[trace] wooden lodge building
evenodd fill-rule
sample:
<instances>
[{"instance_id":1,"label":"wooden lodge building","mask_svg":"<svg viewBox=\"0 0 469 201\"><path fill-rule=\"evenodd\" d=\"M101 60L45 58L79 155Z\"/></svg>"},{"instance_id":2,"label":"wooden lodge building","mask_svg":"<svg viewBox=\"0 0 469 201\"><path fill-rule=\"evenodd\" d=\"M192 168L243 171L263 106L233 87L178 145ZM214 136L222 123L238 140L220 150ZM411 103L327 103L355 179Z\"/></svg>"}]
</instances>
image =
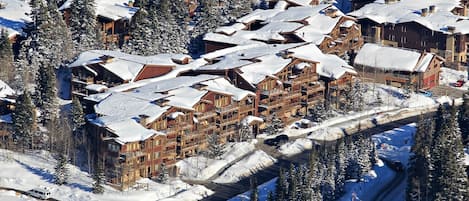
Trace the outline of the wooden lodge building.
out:
<instances>
[{"instance_id":1,"label":"wooden lodge building","mask_svg":"<svg viewBox=\"0 0 469 201\"><path fill-rule=\"evenodd\" d=\"M432 0L422 1L417 4L410 1L390 0L386 0L384 4L376 2L368 4L360 9L347 14L357 18L360 25L362 34L367 42L379 43L388 46L409 48L434 53L445 59L445 65L461 70L463 66L467 64L467 51L469 43L467 39L469 34L469 21L467 18L469 3L465 0L449 0L444 2Z\"/></svg>"},{"instance_id":2,"label":"wooden lodge building","mask_svg":"<svg viewBox=\"0 0 469 201\"><path fill-rule=\"evenodd\" d=\"M308 108L324 101L329 85L349 85L356 72L336 55L327 55L322 53L315 44L302 44L276 45L258 44L225 49L205 55L201 58L206 64L184 72L182 76L164 79L147 79L133 82L110 88L106 92L88 95L84 99L93 103L94 115L89 115L87 131L91 144L98 158L104 160L107 180L117 188L125 189L134 184L138 179L157 176L163 163L168 167L172 176L178 173L176 162L186 157L193 156L207 148L207 135L218 134L222 143L236 139L241 125L248 125L252 130L254 135L263 131L273 114L278 115L286 124L299 119L308 112Z\"/></svg>"},{"instance_id":3,"label":"wooden lodge building","mask_svg":"<svg viewBox=\"0 0 469 201\"><path fill-rule=\"evenodd\" d=\"M284 44L304 42L311 42L317 45L324 53L342 56L347 52L353 52L359 49L363 44L360 31L360 27L356 22L355 18L345 15L331 4L322 4L311 6L298 6L300 1L278 1L272 9L258 9L247 15L240 18L233 24L217 28L214 32L206 34L204 38L205 44L205 52L207 53L222 49L239 45L259 43L276 44Z\"/></svg>"},{"instance_id":4,"label":"wooden lodge building","mask_svg":"<svg viewBox=\"0 0 469 201\"><path fill-rule=\"evenodd\" d=\"M439 85L440 66L444 61L444 59L432 53L421 52L391 47L384 47L376 44L366 43L358 53L354 62L354 66L362 79L366 81L380 83L397 87L407 88L413 91L416 91L420 89L429 89Z\"/></svg>"},{"instance_id":5,"label":"wooden lodge building","mask_svg":"<svg viewBox=\"0 0 469 201\"><path fill-rule=\"evenodd\" d=\"M107 44L110 43L117 43L122 44L126 40L128 40L131 19L138 10L138 8L133 6L133 0L95 0L96 8L97 21L103 33L103 42ZM58 9L63 12L65 20L68 25L70 18L70 6L74 0L68 0Z\"/></svg>"}]
</instances>

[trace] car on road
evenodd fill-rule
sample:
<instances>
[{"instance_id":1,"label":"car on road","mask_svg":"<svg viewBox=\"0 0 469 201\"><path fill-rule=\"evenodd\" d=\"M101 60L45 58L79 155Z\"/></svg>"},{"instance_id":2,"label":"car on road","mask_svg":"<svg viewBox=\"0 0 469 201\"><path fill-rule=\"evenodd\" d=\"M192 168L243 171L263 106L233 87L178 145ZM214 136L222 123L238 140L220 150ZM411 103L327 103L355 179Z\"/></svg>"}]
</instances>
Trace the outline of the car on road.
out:
<instances>
[{"instance_id":1,"label":"car on road","mask_svg":"<svg viewBox=\"0 0 469 201\"><path fill-rule=\"evenodd\" d=\"M465 83L466 82L462 79L460 79L456 81L456 84L455 82L453 86L456 87L462 87Z\"/></svg>"},{"instance_id":2,"label":"car on road","mask_svg":"<svg viewBox=\"0 0 469 201\"><path fill-rule=\"evenodd\" d=\"M432 97L433 95L434 94L430 91L425 90L421 89L420 88L419 93L427 97Z\"/></svg>"},{"instance_id":3,"label":"car on road","mask_svg":"<svg viewBox=\"0 0 469 201\"><path fill-rule=\"evenodd\" d=\"M264 144L271 146L277 146L285 143L288 142L289 139L287 135L283 134L282 134L280 135L279 135L274 138L266 139L264 140Z\"/></svg>"},{"instance_id":4,"label":"car on road","mask_svg":"<svg viewBox=\"0 0 469 201\"><path fill-rule=\"evenodd\" d=\"M390 161L389 164L390 167L395 170L401 172L399 171L404 171L404 167L402 163L403 162L397 161Z\"/></svg>"},{"instance_id":5,"label":"car on road","mask_svg":"<svg viewBox=\"0 0 469 201\"><path fill-rule=\"evenodd\" d=\"M46 188L35 188L28 191L27 190L27 194L33 197L44 200L49 199L51 194L49 190Z\"/></svg>"}]
</instances>

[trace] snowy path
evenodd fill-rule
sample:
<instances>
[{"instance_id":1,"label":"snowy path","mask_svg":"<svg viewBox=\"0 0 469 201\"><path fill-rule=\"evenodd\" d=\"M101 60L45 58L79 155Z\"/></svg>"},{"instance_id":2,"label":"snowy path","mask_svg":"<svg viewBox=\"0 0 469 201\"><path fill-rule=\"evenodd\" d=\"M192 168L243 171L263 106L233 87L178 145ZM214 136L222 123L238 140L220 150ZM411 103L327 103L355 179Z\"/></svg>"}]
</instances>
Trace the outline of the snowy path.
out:
<instances>
[{"instance_id":1,"label":"snowy path","mask_svg":"<svg viewBox=\"0 0 469 201\"><path fill-rule=\"evenodd\" d=\"M17 194L21 194L27 196L29 196L27 192L17 189L2 187L0 187L0 190L10 191L14 191ZM47 199L45 200L52 201L59 201L59 200L52 198Z\"/></svg>"}]
</instances>

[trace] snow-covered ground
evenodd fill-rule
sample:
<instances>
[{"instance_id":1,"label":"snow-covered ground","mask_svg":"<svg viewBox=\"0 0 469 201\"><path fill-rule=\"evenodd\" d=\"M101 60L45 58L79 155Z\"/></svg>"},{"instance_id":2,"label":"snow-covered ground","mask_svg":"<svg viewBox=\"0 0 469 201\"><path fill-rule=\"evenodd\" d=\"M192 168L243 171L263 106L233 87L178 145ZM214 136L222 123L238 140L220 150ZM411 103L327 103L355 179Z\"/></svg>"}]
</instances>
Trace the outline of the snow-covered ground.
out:
<instances>
[{"instance_id":1,"label":"snow-covered ground","mask_svg":"<svg viewBox=\"0 0 469 201\"><path fill-rule=\"evenodd\" d=\"M279 148L279 152L286 156L292 156L296 154L298 154L306 150L312 149L313 142L310 139L300 138L292 142L289 142L284 144Z\"/></svg>"},{"instance_id":2,"label":"snow-covered ground","mask_svg":"<svg viewBox=\"0 0 469 201\"><path fill-rule=\"evenodd\" d=\"M234 183L257 172L259 170L274 164L277 160L263 151L261 150L257 150L252 154L244 158L235 164L230 167L221 175L213 181L216 183Z\"/></svg>"},{"instance_id":3,"label":"snow-covered ground","mask_svg":"<svg viewBox=\"0 0 469 201\"><path fill-rule=\"evenodd\" d=\"M275 186L277 178L275 178L271 180L258 186L259 197L259 201L266 201L268 196L270 191L274 192L275 190ZM236 196L228 200L229 201L245 201L250 199L250 197L251 191L248 191L244 193Z\"/></svg>"},{"instance_id":4,"label":"snow-covered ground","mask_svg":"<svg viewBox=\"0 0 469 201\"><path fill-rule=\"evenodd\" d=\"M173 196L180 200L197 200L212 193L214 193L202 186L196 185L189 185L176 178L171 178L168 184L162 184L144 179L142 182L147 182L149 187L148 191L134 189L122 192L114 189L106 185L104 195L96 195L91 192L93 180L86 172L83 172L74 166L69 165L70 177L67 185L59 186L53 184L54 167L56 163L55 159L47 152L18 153L7 150L0 149L0 166L2 169L0 172L0 187L7 187L27 191L34 188L45 187L49 189L52 197L60 200L75 201L105 200L120 201L157 200ZM30 198L11 196L11 193L3 192L0 195L2 201L7 199L18 200L29 200ZM3 199L4 195L9 198Z\"/></svg>"},{"instance_id":5,"label":"snow-covered ground","mask_svg":"<svg viewBox=\"0 0 469 201\"><path fill-rule=\"evenodd\" d=\"M408 124L408 125L388 131L375 135L372 138L377 148L379 156L390 161L400 161L407 168L412 142L413 135L416 131L416 124ZM346 185L346 194L339 200L345 201L350 200L355 196L364 200L370 200L376 194L376 190L384 186L394 178L395 172L381 162L381 163L374 166L372 171L375 173L371 176L366 176L361 182L348 182ZM405 200L405 185L397 188L402 189L399 194L394 195L395 200Z\"/></svg>"},{"instance_id":6,"label":"snow-covered ground","mask_svg":"<svg viewBox=\"0 0 469 201\"><path fill-rule=\"evenodd\" d=\"M213 176L220 170L225 167L229 165L233 162L240 159L248 154L254 152L257 140L252 140L251 142L229 143L225 150L226 151L219 160L214 159L210 159L203 156L190 157L178 162L177 165L179 168L181 177L186 180L197 180L204 181L209 179Z\"/></svg>"},{"instance_id":7,"label":"snow-covered ground","mask_svg":"<svg viewBox=\"0 0 469 201\"><path fill-rule=\"evenodd\" d=\"M379 155L389 160L400 160L406 167L410 152L410 148L412 145L412 137L416 130L416 124L409 124L401 127L375 135L372 138L377 146ZM380 160L376 163L370 172L363 178L359 180L350 180L346 182L345 189L345 194L338 200L345 201L352 200L353 197L365 200L370 200L375 195L377 190L384 186L393 179L396 174L393 170L388 167ZM260 201L265 201L270 191L274 191L276 178L263 184L258 187L260 199ZM231 198L230 201L236 201L247 200L249 199L250 191L244 193ZM305 139L301 139L294 142L295 143L290 143L289 147L296 147L294 149L299 149L295 146L303 146L308 143ZM396 200L405 200L404 195L404 190L402 194L395 194ZM399 186L400 189L406 186Z\"/></svg>"},{"instance_id":8,"label":"snow-covered ground","mask_svg":"<svg viewBox=\"0 0 469 201\"><path fill-rule=\"evenodd\" d=\"M463 79L467 82L462 86L464 87L457 87L460 89L468 90L469 86L468 73L467 71L457 71L453 69L443 67L442 69L441 67L440 81L440 85L451 86L458 80L461 79Z\"/></svg>"}]
</instances>

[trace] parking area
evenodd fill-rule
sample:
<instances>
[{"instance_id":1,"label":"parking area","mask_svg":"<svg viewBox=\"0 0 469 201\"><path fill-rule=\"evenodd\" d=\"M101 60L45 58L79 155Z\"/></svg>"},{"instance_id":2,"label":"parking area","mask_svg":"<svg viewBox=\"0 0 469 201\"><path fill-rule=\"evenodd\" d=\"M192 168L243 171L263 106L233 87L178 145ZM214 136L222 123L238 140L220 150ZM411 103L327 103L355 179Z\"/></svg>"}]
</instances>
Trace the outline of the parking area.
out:
<instances>
[{"instance_id":1,"label":"parking area","mask_svg":"<svg viewBox=\"0 0 469 201\"><path fill-rule=\"evenodd\" d=\"M465 92L465 90L453 87L441 85L436 87L435 87L430 90L433 94L433 96L447 96L455 98L461 98L462 96Z\"/></svg>"}]
</instances>

